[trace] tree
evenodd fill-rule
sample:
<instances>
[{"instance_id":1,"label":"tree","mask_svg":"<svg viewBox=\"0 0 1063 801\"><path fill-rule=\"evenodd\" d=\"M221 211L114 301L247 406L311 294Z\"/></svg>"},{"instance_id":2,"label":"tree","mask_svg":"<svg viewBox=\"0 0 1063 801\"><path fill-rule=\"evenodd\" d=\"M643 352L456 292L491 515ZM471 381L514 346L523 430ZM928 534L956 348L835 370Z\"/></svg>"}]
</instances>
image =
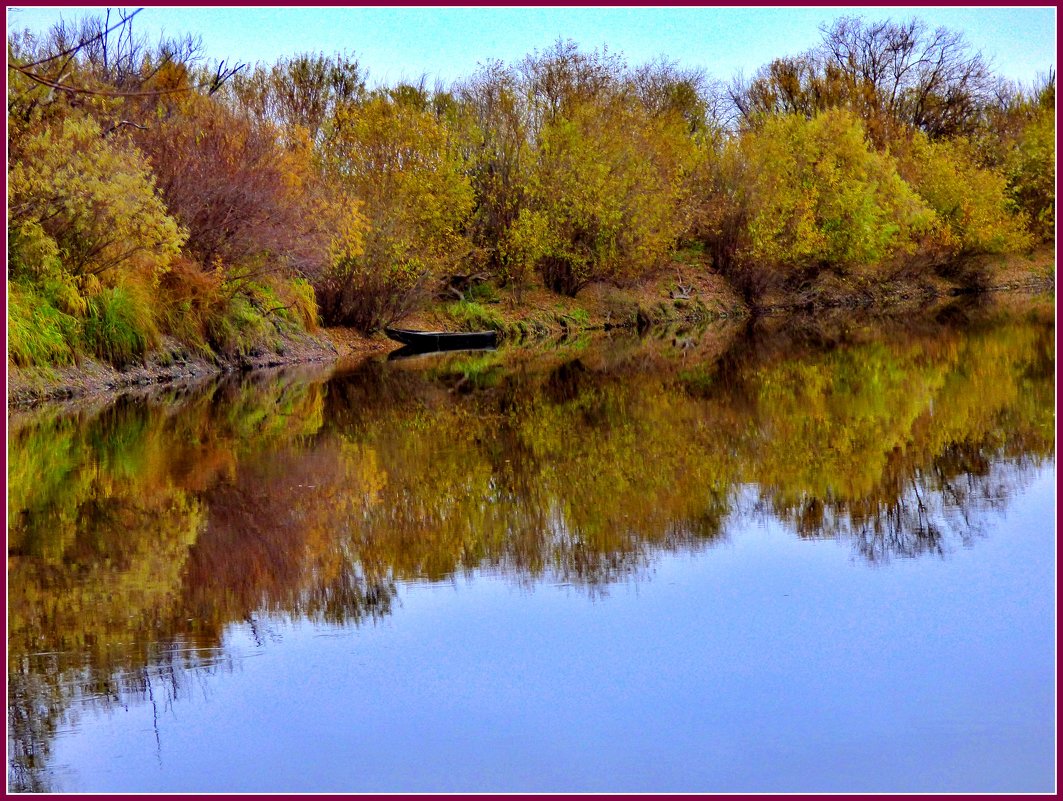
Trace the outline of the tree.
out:
<instances>
[{"instance_id":1,"label":"tree","mask_svg":"<svg viewBox=\"0 0 1063 801\"><path fill-rule=\"evenodd\" d=\"M1031 238L1026 229L1025 220L1007 190L1007 180L1000 171L982 168L978 165L972 146L964 139L958 138L946 142L932 141L924 134L916 132L908 143L897 148L899 167L904 178L935 213L936 242L942 253L938 261L945 262L982 253L1000 253L1022 250L1030 246Z\"/></svg>"},{"instance_id":2,"label":"tree","mask_svg":"<svg viewBox=\"0 0 1063 801\"><path fill-rule=\"evenodd\" d=\"M989 67L979 52L972 53L962 34L942 28L931 29L921 20L868 22L852 16L839 18L832 25L822 27L822 45L799 57L779 59L760 71L748 85L737 82L730 93L745 123L752 125L761 114L800 113L807 117L831 108L845 108L860 116L877 145L882 146L912 126L934 139L972 133L990 96L993 82Z\"/></svg>"},{"instance_id":3,"label":"tree","mask_svg":"<svg viewBox=\"0 0 1063 801\"><path fill-rule=\"evenodd\" d=\"M19 159L10 165L8 195L9 274L39 277L64 275L85 290L103 280L114 284L120 272L135 273L150 282L166 269L187 237L172 218L156 190L154 178L142 154L124 139L104 136L97 123L87 116L71 116L26 136L18 146Z\"/></svg>"},{"instance_id":4,"label":"tree","mask_svg":"<svg viewBox=\"0 0 1063 801\"><path fill-rule=\"evenodd\" d=\"M485 267L503 282L522 283L527 277L527 264L504 247L508 233L526 204L528 174L533 153L529 139L527 98L517 73L496 61L481 67L477 73L457 87L456 96L471 120L469 153L466 164L475 200L473 213L469 221L469 232L472 243L482 252Z\"/></svg>"},{"instance_id":5,"label":"tree","mask_svg":"<svg viewBox=\"0 0 1063 801\"><path fill-rule=\"evenodd\" d=\"M716 266L732 278L749 302L756 304L773 284L795 289L828 268L840 272L873 271L897 253L912 253L922 234L930 229L934 214L901 178L892 157L876 152L868 143L863 125L852 113L835 110L807 119L797 114L765 118L759 127L709 153L702 184L709 192L697 201L707 205L699 225L717 259Z\"/></svg>"},{"instance_id":6,"label":"tree","mask_svg":"<svg viewBox=\"0 0 1063 801\"><path fill-rule=\"evenodd\" d=\"M472 191L445 125L432 114L379 92L364 102L347 104L338 109L323 146L327 173L339 189L348 207L357 206L364 219L364 235L359 248L351 248L336 259L315 286L324 319L333 324L346 324L370 332L407 312L430 284L432 278L442 275L466 253L461 228L472 208Z\"/></svg>"},{"instance_id":7,"label":"tree","mask_svg":"<svg viewBox=\"0 0 1063 801\"><path fill-rule=\"evenodd\" d=\"M1031 231L1039 240L1048 241L1054 239L1055 204L1055 72L1051 71L1029 89L1005 82L998 87L995 101L987 111L983 125L971 141L980 165L1003 172L1007 180L1009 194L1028 218Z\"/></svg>"},{"instance_id":8,"label":"tree","mask_svg":"<svg viewBox=\"0 0 1063 801\"><path fill-rule=\"evenodd\" d=\"M528 191L528 207L521 211L506 244L507 250L535 265L549 289L572 296L592 280L626 281L643 275L662 263L683 226L679 206L684 171L688 166L692 148L683 117L674 113L652 118L637 102L599 99L576 105L571 103L565 114L554 118L542 128Z\"/></svg>"},{"instance_id":9,"label":"tree","mask_svg":"<svg viewBox=\"0 0 1063 801\"><path fill-rule=\"evenodd\" d=\"M365 95L365 74L357 60L345 55L302 54L279 61L270 67L257 65L251 74L238 76L229 84L231 100L237 106L252 113L258 119L272 123L281 131L289 131L298 126L305 129L311 141L318 143L322 130L340 106L356 101Z\"/></svg>"}]
</instances>

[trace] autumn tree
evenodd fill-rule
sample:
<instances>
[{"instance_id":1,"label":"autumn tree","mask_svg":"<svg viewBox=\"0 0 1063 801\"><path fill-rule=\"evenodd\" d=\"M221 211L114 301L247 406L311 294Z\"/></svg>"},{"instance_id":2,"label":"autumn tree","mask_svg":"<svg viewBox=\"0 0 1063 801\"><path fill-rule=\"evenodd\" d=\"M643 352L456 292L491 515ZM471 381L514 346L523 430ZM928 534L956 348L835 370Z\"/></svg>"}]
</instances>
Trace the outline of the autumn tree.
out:
<instances>
[{"instance_id":1,"label":"autumn tree","mask_svg":"<svg viewBox=\"0 0 1063 801\"><path fill-rule=\"evenodd\" d=\"M909 142L897 146L899 166L904 178L935 213L933 242L938 250L937 262L941 264L982 253L1000 253L1024 250L1032 244L1025 218L1008 192L1007 180L1003 172L979 166L973 148L966 139L958 138L947 141L933 141L920 132L915 132Z\"/></svg>"},{"instance_id":2,"label":"autumn tree","mask_svg":"<svg viewBox=\"0 0 1063 801\"><path fill-rule=\"evenodd\" d=\"M527 96L517 72L496 61L482 66L477 73L456 87L456 96L472 122L466 167L475 198L474 209L468 225L470 240L480 253L485 268L502 282L522 283L527 277L527 265L504 247L509 230L526 204L527 182L533 151L530 139Z\"/></svg>"},{"instance_id":3,"label":"autumn tree","mask_svg":"<svg viewBox=\"0 0 1063 801\"><path fill-rule=\"evenodd\" d=\"M298 127L304 128L311 141L318 142L323 128L332 118L338 107L363 97L365 93L365 73L356 59L345 55L301 54L294 57L282 59L271 66L258 64L250 73L238 75L229 83L227 93L235 104L261 120L271 122L282 132Z\"/></svg>"},{"instance_id":4,"label":"autumn tree","mask_svg":"<svg viewBox=\"0 0 1063 801\"><path fill-rule=\"evenodd\" d=\"M709 204L701 224L708 244L717 256L717 266L734 280L750 303L757 304L771 286L796 288L827 268L841 272L873 270L895 254L911 253L933 222L933 212L902 179L892 158L874 151L866 139L865 129L854 114L831 110L809 120L795 114L765 119L759 129L744 134L709 155L707 183L712 194L700 201Z\"/></svg>"},{"instance_id":5,"label":"autumn tree","mask_svg":"<svg viewBox=\"0 0 1063 801\"><path fill-rule=\"evenodd\" d=\"M689 152L683 121L679 116L652 117L635 103L614 102L609 104L590 103L573 107L543 127L528 189L529 203L518 218L505 245L509 252L534 264L547 287L570 296L591 281L605 279L622 281L634 279L660 265L680 232L679 198L682 174Z\"/></svg>"},{"instance_id":6,"label":"autumn tree","mask_svg":"<svg viewBox=\"0 0 1063 801\"><path fill-rule=\"evenodd\" d=\"M510 264L534 268L549 289L571 295L593 280L631 280L660 265L681 229L682 176L691 156L691 126L701 125L704 117L696 96L696 80L656 67L643 69L641 83L633 81L623 60L607 51L583 53L571 42L558 42L549 50L526 57L509 80L524 92L514 92L513 112L523 107L528 166L519 205L497 249Z\"/></svg>"},{"instance_id":7,"label":"autumn tree","mask_svg":"<svg viewBox=\"0 0 1063 801\"><path fill-rule=\"evenodd\" d=\"M977 124L981 110L990 95L993 79L983 55L972 51L961 33L940 27L932 30L923 20L869 22L850 15L822 27L822 44L804 55L775 60L746 84L739 82L732 87L731 96L747 125L763 114L800 113L807 117L830 108L846 108L861 117L877 144L882 145L906 127L916 128L935 138L971 133Z\"/></svg>"},{"instance_id":8,"label":"autumn tree","mask_svg":"<svg viewBox=\"0 0 1063 801\"><path fill-rule=\"evenodd\" d=\"M1029 88L1002 81L996 93L994 101L987 110L983 125L970 142L981 165L1002 172L1007 180L1009 194L1028 219L1032 233L1040 240L1047 241L1054 239L1055 213L1055 72L1051 71Z\"/></svg>"},{"instance_id":9,"label":"autumn tree","mask_svg":"<svg viewBox=\"0 0 1063 801\"><path fill-rule=\"evenodd\" d=\"M451 268L466 252L461 228L472 207L472 192L445 124L433 114L382 89L364 102L347 104L338 109L323 146L327 173L337 184L349 208L357 210L365 225L362 241L337 253L325 274L316 282L317 296L325 322L350 325L369 332L405 314L438 277Z\"/></svg>"}]
</instances>

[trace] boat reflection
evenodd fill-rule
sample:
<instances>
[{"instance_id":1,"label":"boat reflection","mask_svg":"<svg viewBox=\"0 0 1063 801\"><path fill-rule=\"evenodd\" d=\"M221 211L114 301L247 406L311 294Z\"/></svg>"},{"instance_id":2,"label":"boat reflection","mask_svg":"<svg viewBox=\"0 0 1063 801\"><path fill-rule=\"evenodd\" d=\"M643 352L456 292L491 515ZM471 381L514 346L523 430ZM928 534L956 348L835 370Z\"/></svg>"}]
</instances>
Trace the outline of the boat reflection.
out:
<instances>
[{"instance_id":1,"label":"boat reflection","mask_svg":"<svg viewBox=\"0 0 1063 801\"><path fill-rule=\"evenodd\" d=\"M414 359L421 357L429 357L441 354L446 354L458 352L470 352L493 351L497 348L493 346L483 347L450 347L430 349L425 349L409 345L405 345L388 353L387 361L396 361Z\"/></svg>"}]
</instances>

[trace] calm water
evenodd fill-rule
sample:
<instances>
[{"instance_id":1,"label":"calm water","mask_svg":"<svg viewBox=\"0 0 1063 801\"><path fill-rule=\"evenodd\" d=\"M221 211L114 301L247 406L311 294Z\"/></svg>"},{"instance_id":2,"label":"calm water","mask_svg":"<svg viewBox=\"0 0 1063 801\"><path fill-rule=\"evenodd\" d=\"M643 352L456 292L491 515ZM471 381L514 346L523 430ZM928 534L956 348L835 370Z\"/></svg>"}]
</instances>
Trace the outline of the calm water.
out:
<instances>
[{"instance_id":1,"label":"calm water","mask_svg":"<svg viewBox=\"0 0 1063 801\"><path fill-rule=\"evenodd\" d=\"M14 791L1052 791L1055 771L1054 312L948 310L926 321L797 328L779 323L392 361L257 373L153 396L14 414L9 421L9 784Z\"/></svg>"}]
</instances>

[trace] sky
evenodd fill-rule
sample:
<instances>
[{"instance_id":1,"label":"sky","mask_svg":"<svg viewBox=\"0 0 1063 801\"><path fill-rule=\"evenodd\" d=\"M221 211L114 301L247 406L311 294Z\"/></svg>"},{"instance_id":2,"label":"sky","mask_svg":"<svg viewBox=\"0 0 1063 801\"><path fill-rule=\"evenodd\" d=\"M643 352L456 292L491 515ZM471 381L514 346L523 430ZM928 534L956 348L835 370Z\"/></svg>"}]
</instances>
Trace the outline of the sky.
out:
<instances>
[{"instance_id":1,"label":"sky","mask_svg":"<svg viewBox=\"0 0 1063 801\"><path fill-rule=\"evenodd\" d=\"M710 76L727 81L736 74L750 75L773 58L803 52L820 41L819 25L851 11L871 19L907 19L913 16L963 33L971 45L990 59L996 73L1027 84L1056 64L1056 14L1053 6L1022 8L823 7L815 8L574 7L488 8L455 7L339 8L181 8L147 7L136 17L135 28L155 40L162 33L200 35L207 58L241 62L275 62L278 58L306 52L347 53L368 69L370 85L427 77L430 85L438 80L446 84L473 73L479 62L497 59L510 63L561 38L574 40L587 50L605 46L637 65L663 55L685 67L702 67ZM94 11L91 7L41 8L8 8L8 29L44 31L60 17L74 21Z\"/></svg>"}]
</instances>

